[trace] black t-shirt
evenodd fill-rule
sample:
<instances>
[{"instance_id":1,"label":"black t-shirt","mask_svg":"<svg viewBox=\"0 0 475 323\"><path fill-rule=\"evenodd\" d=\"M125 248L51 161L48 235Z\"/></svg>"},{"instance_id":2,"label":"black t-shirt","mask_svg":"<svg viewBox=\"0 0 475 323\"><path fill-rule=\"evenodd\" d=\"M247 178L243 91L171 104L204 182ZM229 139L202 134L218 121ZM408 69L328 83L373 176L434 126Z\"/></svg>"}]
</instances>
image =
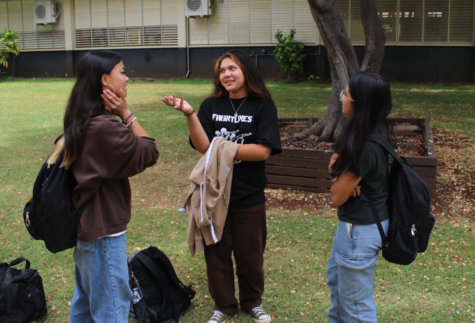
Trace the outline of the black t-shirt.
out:
<instances>
[{"instance_id":1,"label":"black t-shirt","mask_svg":"<svg viewBox=\"0 0 475 323\"><path fill-rule=\"evenodd\" d=\"M234 109L228 96L222 97L211 97L204 100L197 115L210 141L216 136L225 138L226 140L241 144L263 144L273 149L271 154L278 154L282 152L277 114L277 110L273 102L268 100L248 95L246 98L236 99L231 99ZM268 183L265 174L265 161L252 162L242 161L234 165L230 202L230 207L249 207L265 203L264 189ZM190 144L194 149L191 139Z\"/></svg>"},{"instance_id":2,"label":"black t-shirt","mask_svg":"<svg viewBox=\"0 0 475 323\"><path fill-rule=\"evenodd\" d=\"M366 143L358 165L359 166L360 176L364 179L368 186L375 208L377 209L380 220L383 221L389 218L389 211L387 201L389 191L388 158L387 152L379 145L373 142L367 141ZM372 213L367 200L363 193L359 196L355 197L351 197L342 205L338 209L338 217L340 221L360 225L367 225L377 223Z\"/></svg>"}]
</instances>

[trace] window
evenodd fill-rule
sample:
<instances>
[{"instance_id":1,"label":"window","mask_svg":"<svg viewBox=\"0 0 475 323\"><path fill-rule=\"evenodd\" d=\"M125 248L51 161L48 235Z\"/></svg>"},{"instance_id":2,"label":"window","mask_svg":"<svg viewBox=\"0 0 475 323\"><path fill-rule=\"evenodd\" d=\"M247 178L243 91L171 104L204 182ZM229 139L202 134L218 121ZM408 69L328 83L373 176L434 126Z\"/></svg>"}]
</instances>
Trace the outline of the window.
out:
<instances>
[{"instance_id":1,"label":"window","mask_svg":"<svg viewBox=\"0 0 475 323\"><path fill-rule=\"evenodd\" d=\"M170 0L75 0L76 28L76 48L103 47L153 46L178 46L177 9L176 1Z\"/></svg>"},{"instance_id":2,"label":"window","mask_svg":"<svg viewBox=\"0 0 475 323\"><path fill-rule=\"evenodd\" d=\"M473 43L474 21L474 0L377 0L378 14L386 34L386 44L423 43L435 44L440 43ZM350 38L354 44L361 44L365 42L363 28L361 22L359 0L335 0L341 14Z\"/></svg>"}]
</instances>

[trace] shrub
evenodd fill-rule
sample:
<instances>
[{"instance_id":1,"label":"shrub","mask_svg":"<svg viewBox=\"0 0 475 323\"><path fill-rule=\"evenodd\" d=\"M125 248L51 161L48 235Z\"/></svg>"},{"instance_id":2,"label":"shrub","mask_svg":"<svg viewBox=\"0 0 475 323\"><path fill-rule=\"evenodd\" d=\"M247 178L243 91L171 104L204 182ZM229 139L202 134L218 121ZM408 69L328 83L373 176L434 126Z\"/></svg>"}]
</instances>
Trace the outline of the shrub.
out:
<instances>
[{"instance_id":1,"label":"shrub","mask_svg":"<svg viewBox=\"0 0 475 323\"><path fill-rule=\"evenodd\" d=\"M275 58L278 62L282 71L289 81L298 81L299 77L303 74L303 64L305 55L304 52L304 43L299 41L295 40L295 29L291 29L289 36L284 36L282 31L278 28L274 36L278 42L275 49L273 53Z\"/></svg>"},{"instance_id":2,"label":"shrub","mask_svg":"<svg viewBox=\"0 0 475 323\"><path fill-rule=\"evenodd\" d=\"M19 38L17 34L10 30L5 30L4 32L0 32L0 43L2 44L2 48L0 51L0 64L6 68L10 70L10 74L13 80L15 79L15 57L19 55L20 51L20 46L17 41L18 37Z\"/></svg>"}]
</instances>

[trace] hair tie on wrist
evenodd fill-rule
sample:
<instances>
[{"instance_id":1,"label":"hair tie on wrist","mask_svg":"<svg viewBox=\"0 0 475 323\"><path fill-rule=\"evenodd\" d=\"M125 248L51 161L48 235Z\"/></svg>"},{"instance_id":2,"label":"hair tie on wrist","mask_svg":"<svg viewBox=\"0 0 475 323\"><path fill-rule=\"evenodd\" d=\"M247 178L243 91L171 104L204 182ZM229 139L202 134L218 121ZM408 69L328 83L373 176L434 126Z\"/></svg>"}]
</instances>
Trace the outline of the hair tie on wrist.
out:
<instances>
[{"instance_id":1,"label":"hair tie on wrist","mask_svg":"<svg viewBox=\"0 0 475 323\"><path fill-rule=\"evenodd\" d=\"M133 113L131 113L128 117L123 120L122 123L125 125L129 119L130 118L135 114Z\"/></svg>"},{"instance_id":2,"label":"hair tie on wrist","mask_svg":"<svg viewBox=\"0 0 475 323\"><path fill-rule=\"evenodd\" d=\"M193 107L193 111L188 114L184 113L184 114L186 117L191 116L194 112L195 114L195 110Z\"/></svg>"},{"instance_id":3,"label":"hair tie on wrist","mask_svg":"<svg viewBox=\"0 0 475 323\"><path fill-rule=\"evenodd\" d=\"M127 129L137 118L138 117L134 117L126 126Z\"/></svg>"}]
</instances>

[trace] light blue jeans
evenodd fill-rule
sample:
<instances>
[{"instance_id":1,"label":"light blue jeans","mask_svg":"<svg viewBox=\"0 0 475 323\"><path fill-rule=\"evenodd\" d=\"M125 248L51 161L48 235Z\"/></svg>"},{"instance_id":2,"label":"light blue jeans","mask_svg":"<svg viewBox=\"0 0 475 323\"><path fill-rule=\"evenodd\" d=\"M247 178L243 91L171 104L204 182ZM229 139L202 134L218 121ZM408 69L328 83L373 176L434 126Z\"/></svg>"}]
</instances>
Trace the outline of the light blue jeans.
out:
<instances>
[{"instance_id":1,"label":"light blue jeans","mask_svg":"<svg viewBox=\"0 0 475 323\"><path fill-rule=\"evenodd\" d=\"M378 258L379 251L382 246L381 238L376 224L370 225L352 225L351 236L346 222L339 221L327 270L328 286L331 292L331 305L328 313L329 323L338 322L377 322L376 305L373 296L373 289L375 269ZM389 220L384 220L382 224L384 232L387 233L389 224Z\"/></svg>"},{"instance_id":2,"label":"light blue jeans","mask_svg":"<svg viewBox=\"0 0 475 323\"><path fill-rule=\"evenodd\" d=\"M78 240L74 251L76 288L73 297L70 312L70 323L108 322L119 323L128 322L128 316L132 294L128 282L128 271L126 249L126 241L125 234L117 237L107 237L87 242Z\"/></svg>"}]
</instances>

